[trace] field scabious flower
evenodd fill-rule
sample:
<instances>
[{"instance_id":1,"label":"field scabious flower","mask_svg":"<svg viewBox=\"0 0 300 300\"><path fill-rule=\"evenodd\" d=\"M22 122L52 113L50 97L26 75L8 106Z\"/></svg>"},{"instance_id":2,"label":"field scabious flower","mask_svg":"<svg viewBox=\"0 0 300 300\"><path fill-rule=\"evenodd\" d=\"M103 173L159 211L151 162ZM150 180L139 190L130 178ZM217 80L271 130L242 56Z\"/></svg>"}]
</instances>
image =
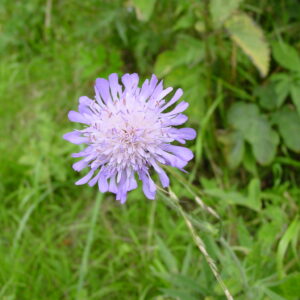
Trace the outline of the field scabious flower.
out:
<instances>
[{"instance_id":1,"label":"field scabious flower","mask_svg":"<svg viewBox=\"0 0 300 300\"><path fill-rule=\"evenodd\" d=\"M86 183L93 187L97 183L101 192L109 191L116 194L116 199L122 203L126 201L128 191L137 188L136 175L142 182L144 195L150 199L155 199L156 187L150 175L150 169L154 169L158 175L163 187L169 186L169 179L161 165L168 165L182 170L193 157L192 151L184 147L170 144L175 141L185 145L185 140L192 140L197 136L193 128L176 128L172 126L181 125L186 122L187 116L181 113L188 107L188 102L181 102L171 110L165 111L177 102L183 93L181 89L177 90L168 103L164 98L174 89L170 87L164 90L162 80L160 83L154 74L149 81L148 79L139 87L139 76L135 74L126 74L122 76L120 85L117 74L111 74L108 79L98 78L95 84L95 101L84 96L79 99L78 112L70 111L68 115L70 121L82 123L86 125L83 130L75 130L64 135L64 139L75 144L87 144L86 148L81 152L72 154L73 157L83 157L73 165L73 170L80 171L88 166L90 169L86 176L76 182L77 186Z\"/></svg>"}]
</instances>

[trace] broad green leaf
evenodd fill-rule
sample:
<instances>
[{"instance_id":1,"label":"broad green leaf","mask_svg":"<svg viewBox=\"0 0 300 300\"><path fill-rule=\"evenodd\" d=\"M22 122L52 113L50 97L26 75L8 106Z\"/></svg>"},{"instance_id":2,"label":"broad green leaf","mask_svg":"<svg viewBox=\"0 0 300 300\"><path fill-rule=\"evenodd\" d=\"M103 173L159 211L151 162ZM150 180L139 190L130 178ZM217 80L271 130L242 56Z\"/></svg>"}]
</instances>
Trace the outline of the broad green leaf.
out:
<instances>
[{"instance_id":1,"label":"broad green leaf","mask_svg":"<svg viewBox=\"0 0 300 300\"><path fill-rule=\"evenodd\" d=\"M278 95L275 88L276 86L275 82L271 81L264 85L256 87L254 91L255 95L258 97L261 108L262 107L269 110L272 110L281 106L282 102L282 101Z\"/></svg>"},{"instance_id":2,"label":"broad green leaf","mask_svg":"<svg viewBox=\"0 0 300 300\"><path fill-rule=\"evenodd\" d=\"M273 55L276 61L283 67L292 71L300 72L300 56L296 49L284 42L274 42L272 45Z\"/></svg>"},{"instance_id":3,"label":"broad green leaf","mask_svg":"<svg viewBox=\"0 0 300 300\"><path fill-rule=\"evenodd\" d=\"M290 89L292 100L297 109L297 110L300 117L300 83L296 84L293 84L291 87L291 91Z\"/></svg>"},{"instance_id":4,"label":"broad green leaf","mask_svg":"<svg viewBox=\"0 0 300 300\"><path fill-rule=\"evenodd\" d=\"M260 72L262 76L266 76L269 68L270 52L269 46L265 40L264 34L261 28L257 26L253 20L247 15L242 13L238 13L229 18L225 23L225 27L229 33L232 39L250 58L254 64Z\"/></svg>"},{"instance_id":5,"label":"broad green leaf","mask_svg":"<svg viewBox=\"0 0 300 300\"><path fill-rule=\"evenodd\" d=\"M258 106L254 104L249 104L242 102L238 102L231 106L228 113L228 122L235 128L241 131L245 137L249 128L249 122L253 122L256 118L258 118L260 113L259 110Z\"/></svg>"},{"instance_id":6,"label":"broad green leaf","mask_svg":"<svg viewBox=\"0 0 300 300\"><path fill-rule=\"evenodd\" d=\"M188 12L179 18L178 19L172 28L172 30L176 31L178 30L185 29L189 28L193 26L195 22L195 18L191 11Z\"/></svg>"},{"instance_id":7,"label":"broad green leaf","mask_svg":"<svg viewBox=\"0 0 300 300\"><path fill-rule=\"evenodd\" d=\"M292 300L294 300L299 299L300 291L300 273L299 272L290 274L286 277L285 277L283 281L279 286L283 293L285 297L285 299Z\"/></svg>"},{"instance_id":8,"label":"broad green leaf","mask_svg":"<svg viewBox=\"0 0 300 300\"><path fill-rule=\"evenodd\" d=\"M142 21L148 21L150 18L154 9L154 8L156 1L157 0L133 0L133 4L135 8L137 16L138 19Z\"/></svg>"},{"instance_id":9,"label":"broad green leaf","mask_svg":"<svg viewBox=\"0 0 300 300\"><path fill-rule=\"evenodd\" d=\"M226 1L226 5L224 4L224 0L211 0L210 3L210 11L212 18L214 26L217 27L221 26L227 18L231 16L238 8L240 4L243 0L228 0Z\"/></svg>"},{"instance_id":10,"label":"broad green leaf","mask_svg":"<svg viewBox=\"0 0 300 300\"><path fill-rule=\"evenodd\" d=\"M260 116L256 121L252 123L249 129L249 133L247 134L246 139L251 143L254 155L258 162L264 165L271 163L274 158L276 154L277 146L279 142L279 138L276 132L272 130L270 125L268 121Z\"/></svg>"},{"instance_id":11,"label":"broad green leaf","mask_svg":"<svg viewBox=\"0 0 300 300\"><path fill-rule=\"evenodd\" d=\"M176 46L174 50L167 50L163 52L159 55L157 59L154 67L155 73L158 77L162 77L168 74L177 67L184 65L194 64L200 61L204 58L204 46L203 42L202 42L197 39L187 36L183 36L179 41ZM189 45L189 47L185 46Z\"/></svg>"},{"instance_id":12,"label":"broad green leaf","mask_svg":"<svg viewBox=\"0 0 300 300\"><path fill-rule=\"evenodd\" d=\"M300 118L299 114L295 111L291 110L287 107L285 107L279 111L275 113L274 112L273 119L274 123L276 123L279 128L279 131L283 139L286 146L290 149L296 152L300 152L300 140L299 136L300 130Z\"/></svg>"},{"instance_id":13,"label":"broad green leaf","mask_svg":"<svg viewBox=\"0 0 300 300\"><path fill-rule=\"evenodd\" d=\"M240 103L235 103L230 109L228 115L228 120L231 125L236 129L241 132L246 141L247 141L251 144L254 156L258 162L264 165L269 164L274 158L276 153L277 145L279 141L278 135L272 129L267 119L262 116L259 111L258 107L254 104Z\"/></svg>"},{"instance_id":14,"label":"broad green leaf","mask_svg":"<svg viewBox=\"0 0 300 300\"><path fill-rule=\"evenodd\" d=\"M291 86L291 77L287 74L282 74L281 79L277 80L275 80L275 91L278 96L278 107L282 105L288 96ZM272 77L272 81L274 78L275 77Z\"/></svg>"},{"instance_id":15,"label":"broad green leaf","mask_svg":"<svg viewBox=\"0 0 300 300\"><path fill-rule=\"evenodd\" d=\"M260 193L261 195L260 180L257 178L253 178L250 182L248 186L248 199L253 205L253 207L257 206L257 210L260 210L261 206L261 198Z\"/></svg>"},{"instance_id":16,"label":"broad green leaf","mask_svg":"<svg viewBox=\"0 0 300 300\"><path fill-rule=\"evenodd\" d=\"M229 148L226 154L226 158L228 163L231 168L236 168L241 162L243 158L245 148L244 139L241 133L236 131L236 132L231 133L229 136Z\"/></svg>"}]
</instances>

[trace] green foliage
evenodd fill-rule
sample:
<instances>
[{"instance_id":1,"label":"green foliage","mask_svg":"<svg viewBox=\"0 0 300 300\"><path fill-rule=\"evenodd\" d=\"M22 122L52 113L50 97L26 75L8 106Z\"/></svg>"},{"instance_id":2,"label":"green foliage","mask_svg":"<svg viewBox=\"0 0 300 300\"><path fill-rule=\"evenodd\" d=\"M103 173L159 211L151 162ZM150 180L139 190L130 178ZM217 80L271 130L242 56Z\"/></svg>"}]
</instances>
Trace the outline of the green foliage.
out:
<instances>
[{"instance_id":1,"label":"green foliage","mask_svg":"<svg viewBox=\"0 0 300 300\"><path fill-rule=\"evenodd\" d=\"M288 107L285 107L275 113L274 114L274 123L277 124L280 133L283 139L286 146L290 149L296 152L300 152L300 141L298 137L299 136L300 128L300 118L299 114L295 111L290 110Z\"/></svg>"},{"instance_id":2,"label":"green foliage","mask_svg":"<svg viewBox=\"0 0 300 300\"><path fill-rule=\"evenodd\" d=\"M0 299L18 300L149 299L163 300L225 299L224 292L189 233L186 220L193 226L196 235L203 240L208 254L217 265L219 274L235 300L299 300L300 261L299 252L300 224L299 217L300 88L300 45L298 40L300 3L296 1L274 1L232 0L228 1L214 0L201 1L133 0L44 1L40 0L18 1L1 0L0 5L0 117L1 121L0 132ZM143 79L155 73L168 85L184 89L184 100L189 102L189 125L198 131L197 140L187 143L195 154L195 160L187 166L188 175L168 167L173 192L179 200L179 210L170 194L160 192L156 201L146 201L140 188L131 192L126 206L120 206L109 193L101 197L96 188L74 186L79 175L70 168L74 161L69 155L79 149L60 138L75 126L67 121L67 112L76 107L78 97L82 95L93 97L93 84L95 77L106 77L111 73L138 72Z\"/></svg>"},{"instance_id":3,"label":"green foliage","mask_svg":"<svg viewBox=\"0 0 300 300\"><path fill-rule=\"evenodd\" d=\"M226 21L225 26L234 42L236 42L238 46L240 46L245 53L247 54L263 76L267 75L269 67L269 59L270 53L268 45L265 39L262 31L253 21L250 17L245 14L239 13L233 16L228 20Z\"/></svg>"},{"instance_id":4,"label":"green foliage","mask_svg":"<svg viewBox=\"0 0 300 300\"><path fill-rule=\"evenodd\" d=\"M230 109L228 113L228 121L234 128L240 132L240 136L252 146L253 153L258 162L262 164L269 164L274 158L276 154L276 150L279 140L277 133L272 129L269 122L264 116L260 114L258 107L254 104L236 103ZM242 153L243 146L239 146L238 149L239 152L237 156L238 160L235 162L235 166L239 164L243 158ZM237 143L241 143L241 141L237 141L233 146L232 151L237 151ZM230 155L233 156L232 152Z\"/></svg>"},{"instance_id":5,"label":"green foliage","mask_svg":"<svg viewBox=\"0 0 300 300\"><path fill-rule=\"evenodd\" d=\"M226 6L224 6L222 0L211 0L210 3L210 10L212 17L213 24L217 27L218 27L224 23L226 19L232 15L238 8L242 0L231 0L227 1Z\"/></svg>"}]
</instances>

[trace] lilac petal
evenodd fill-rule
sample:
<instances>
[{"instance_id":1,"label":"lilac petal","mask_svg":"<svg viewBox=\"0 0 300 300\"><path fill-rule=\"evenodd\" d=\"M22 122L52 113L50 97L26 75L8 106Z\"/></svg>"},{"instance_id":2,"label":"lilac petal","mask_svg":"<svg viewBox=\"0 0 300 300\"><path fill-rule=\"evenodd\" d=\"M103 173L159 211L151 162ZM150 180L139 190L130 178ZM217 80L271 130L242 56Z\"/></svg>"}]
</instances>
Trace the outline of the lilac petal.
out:
<instances>
[{"instance_id":1,"label":"lilac petal","mask_svg":"<svg viewBox=\"0 0 300 300\"><path fill-rule=\"evenodd\" d=\"M92 187L97 183L100 175L100 172L98 172L98 173L94 178L89 181L88 185Z\"/></svg>"},{"instance_id":2,"label":"lilac petal","mask_svg":"<svg viewBox=\"0 0 300 300\"><path fill-rule=\"evenodd\" d=\"M102 173L99 178L98 183L99 190L103 193L108 191L108 184L107 179Z\"/></svg>"},{"instance_id":3,"label":"lilac petal","mask_svg":"<svg viewBox=\"0 0 300 300\"><path fill-rule=\"evenodd\" d=\"M128 92L137 88L139 80L139 76L135 73L133 74L126 74L122 76L122 83L123 83L126 90Z\"/></svg>"},{"instance_id":4,"label":"lilac petal","mask_svg":"<svg viewBox=\"0 0 300 300\"><path fill-rule=\"evenodd\" d=\"M169 94L171 91L172 93L173 88L172 87L168 87L168 88L164 90L158 95L156 100L160 100L164 98L165 98L165 96Z\"/></svg>"},{"instance_id":5,"label":"lilac petal","mask_svg":"<svg viewBox=\"0 0 300 300\"><path fill-rule=\"evenodd\" d=\"M166 160L167 163L165 164L181 169L185 166L186 166L187 162L187 161L179 157L162 150L158 153Z\"/></svg>"},{"instance_id":6,"label":"lilac petal","mask_svg":"<svg viewBox=\"0 0 300 300\"><path fill-rule=\"evenodd\" d=\"M173 110L167 113L162 114L165 116L168 116L180 113L187 109L189 105L187 102L183 101L184 102L179 103Z\"/></svg>"},{"instance_id":7,"label":"lilac petal","mask_svg":"<svg viewBox=\"0 0 300 300\"><path fill-rule=\"evenodd\" d=\"M74 144L77 144L88 143L88 139L89 138L80 136L80 132L74 131L72 132L67 133L62 137L66 140Z\"/></svg>"},{"instance_id":8,"label":"lilac petal","mask_svg":"<svg viewBox=\"0 0 300 300\"><path fill-rule=\"evenodd\" d=\"M88 162L83 159L84 160L81 160L73 164L73 166L72 166L74 170L79 172L80 171L85 168L88 164Z\"/></svg>"},{"instance_id":9,"label":"lilac petal","mask_svg":"<svg viewBox=\"0 0 300 300\"><path fill-rule=\"evenodd\" d=\"M83 114L87 114L90 115L91 113L90 108L89 108L92 104L94 101L85 96L83 96L79 98L79 104L78 109L79 113Z\"/></svg>"},{"instance_id":10,"label":"lilac petal","mask_svg":"<svg viewBox=\"0 0 300 300\"><path fill-rule=\"evenodd\" d=\"M122 204L123 203L126 201L127 196L126 184L127 178L125 172L123 171L124 172L119 172L118 176L120 174L121 174L120 177L117 189L116 200L120 200ZM118 183L118 178L117 181Z\"/></svg>"},{"instance_id":11,"label":"lilac petal","mask_svg":"<svg viewBox=\"0 0 300 300\"><path fill-rule=\"evenodd\" d=\"M80 157L87 156L91 154L92 150L93 150L91 146L89 146L82 151L77 153L73 153L71 156L75 158Z\"/></svg>"},{"instance_id":12,"label":"lilac petal","mask_svg":"<svg viewBox=\"0 0 300 300\"><path fill-rule=\"evenodd\" d=\"M170 144L167 144L163 145L163 147L164 150L172 153L183 160L188 161L192 159L193 157L193 152L189 149L185 147L172 145Z\"/></svg>"},{"instance_id":13,"label":"lilac petal","mask_svg":"<svg viewBox=\"0 0 300 300\"><path fill-rule=\"evenodd\" d=\"M160 93L161 94L163 91L163 83L161 80L158 85L155 88L152 95L151 96L150 101L156 101Z\"/></svg>"},{"instance_id":14,"label":"lilac petal","mask_svg":"<svg viewBox=\"0 0 300 300\"><path fill-rule=\"evenodd\" d=\"M175 134L173 135L176 136L182 139L187 140L191 140L195 139L196 135L197 135L196 130L195 130L192 128L182 128L178 129L174 128L170 131Z\"/></svg>"},{"instance_id":15,"label":"lilac petal","mask_svg":"<svg viewBox=\"0 0 300 300\"><path fill-rule=\"evenodd\" d=\"M143 191L147 198L154 201L156 192L156 187L153 181L150 176L146 178L147 179L143 181Z\"/></svg>"},{"instance_id":16,"label":"lilac petal","mask_svg":"<svg viewBox=\"0 0 300 300\"><path fill-rule=\"evenodd\" d=\"M137 188L137 183L134 177L134 173L131 174L131 175L127 177L127 183L126 181L127 191L130 191Z\"/></svg>"},{"instance_id":17,"label":"lilac petal","mask_svg":"<svg viewBox=\"0 0 300 300\"><path fill-rule=\"evenodd\" d=\"M90 170L87 175L82 178L75 183L77 185L81 185L85 184L90 180L94 173L94 170Z\"/></svg>"},{"instance_id":18,"label":"lilac petal","mask_svg":"<svg viewBox=\"0 0 300 300\"><path fill-rule=\"evenodd\" d=\"M101 78L97 78L95 84L96 88L100 94L101 97L104 102L107 103L111 102L111 98L109 90L109 82L105 79Z\"/></svg>"},{"instance_id":19,"label":"lilac petal","mask_svg":"<svg viewBox=\"0 0 300 300\"><path fill-rule=\"evenodd\" d=\"M155 170L158 174L163 187L168 187L170 183L170 182L169 178L165 172L161 167L157 165L155 161L153 160L151 163Z\"/></svg>"},{"instance_id":20,"label":"lilac petal","mask_svg":"<svg viewBox=\"0 0 300 300\"><path fill-rule=\"evenodd\" d=\"M150 86L149 84L150 88L154 89L158 81L157 77L153 74L150 81Z\"/></svg>"},{"instance_id":21,"label":"lilac petal","mask_svg":"<svg viewBox=\"0 0 300 300\"><path fill-rule=\"evenodd\" d=\"M171 119L167 120L164 124L164 125L169 126L176 126L184 124L188 119L189 118L185 115L183 114L179 114L177 115Z\"/></svg>"},{"instance_id":22,"label":"lilac petal","mask_svg":"<svg viewBox=\"0 0 300 300\"><path fill-rule=\"evenodd\" d=\"M142 179L143 187L143 191L145 195L148 199L153 200L155 199L156 189L156 187L153 181L149 175L144 172L140 172L139 174L141 181Z\"/></svg>"},{"instance_id":23,"label":"lilac petal","mask_svg":"<svg viewBox=\"0 0 300 300\"><path fill-rule=\"evenodd\" d=\"M70 121L75 122L87 124L91 123L83 116L83 115L75 111L71 111L68 113L68 117Z\"/></svg>"},{"instance_id":24,"label":"lilac petal","mask_svg":"<svg viewBox=\"0 0 300 300\"><path fill-rule=\"evenodd\" d=\"M110 77L108 78L111 92L112 97L114 101L116 101L121 97L122 91L121 85L119 84L118 79L118 75L115 73L112 74L108 76Z\"/></svg>"},{"instance_id":25,"label":"lilac petal","mask_svg":"<svg viewBox=\"0 0 300 300\"><path fill-rule=\"evenodd\" d=\"M120 201L121 204L124 204L126 202L127 198L127 191L120 191L116 196L116 200Z\"/></svg>"},{"instance_id":26,"label":"lilac petal","mask_svg":"<svg viewBox=\"0 0 300 300\"><path fill-rule=\"evenodd\" d=\"M163 111L167 108L174 104L177 100L178 101L183 94L183 93L182 89L177 89L177 90L171 100L162 107L160 111L162 112Z\"/></svg>"},{"instance_id":27,"label":"lilac petal","mask_svg":"<svg viewBox=\"0 0 300 300\"><path fill-rule=\"evenodd\" d=\"M140 91L140 93L139 100L141 101L145 101L150 95L149 80L147 80L149 79L145 80Z\"/></svg>"},{"instance_id":28,"label":"lilac petal","mask_svg":"<svg viewBox=\"0 0 300 300\"><path fill-rule=\"evenodd\" d=\"M117 188L115 180L115 175L113 175L110 180L109 184L109 188L108 190L113 193L117 193Z\"/></svg>"},{"instance_id":29,"label":"lilac petal","mask_svg":"<svg viewBox=\"0 0 300 300\"><path fill-rule=\"evenodd\" d=\"M157 77L153 74L150 81L148 89L149 96L153 94L153 90L154 91L158 81Z\"/></svg>"}]
</instances>

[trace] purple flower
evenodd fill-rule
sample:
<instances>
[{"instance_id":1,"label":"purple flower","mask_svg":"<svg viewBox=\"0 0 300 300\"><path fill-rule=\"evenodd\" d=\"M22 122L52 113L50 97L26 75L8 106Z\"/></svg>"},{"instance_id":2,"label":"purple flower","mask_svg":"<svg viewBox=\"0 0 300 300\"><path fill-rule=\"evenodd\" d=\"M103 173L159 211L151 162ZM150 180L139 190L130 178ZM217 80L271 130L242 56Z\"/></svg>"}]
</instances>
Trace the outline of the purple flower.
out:
<instances>
[{"instance_id":1,"label":"purple flower","mask_svg":"<svg viewBox=\"0 0 300 300\"><path fill-rule=\"evenodd\" d=\"M163 99L174 89L170 87L163 90L163 82L159 82L154 74L149 82L148 78L139 88L139 76L135 74L124 74L121 79L123 86L119 82L117 74L111 74L108 79L97 78L95 85L95 101L84 96L80 97L78 111L70 111L68 115L70 121L82 123L86 125L84 129L71 132L64 135L64 139L75 144L87 144L86 148L78 153L74 153L72 157L83 157L73 165L73 170L80 171L88 166L90 169L86 176L76 182L77 186L86 183L93 187L97 182L101 192L109 191L116 194L116 199L124 203L127 197L127 192L137 187L136 174L143 184L143 191L147 198L155 199L156 186L149 174L151 167L155 170L159 177L163 187L169 186L169 178L160 165L169 165L182 170L193 157L192 151L184 147L170 144L175 141L185 145L185 140L193 140L196 136L195 130L190 128L173 128L186 122L187 116L181 113L188 107L188 102L181 102L172 109L168 109L179 100L183 93L181 89L177 90L168 103Z\"/></svg>"}]
</instances>

